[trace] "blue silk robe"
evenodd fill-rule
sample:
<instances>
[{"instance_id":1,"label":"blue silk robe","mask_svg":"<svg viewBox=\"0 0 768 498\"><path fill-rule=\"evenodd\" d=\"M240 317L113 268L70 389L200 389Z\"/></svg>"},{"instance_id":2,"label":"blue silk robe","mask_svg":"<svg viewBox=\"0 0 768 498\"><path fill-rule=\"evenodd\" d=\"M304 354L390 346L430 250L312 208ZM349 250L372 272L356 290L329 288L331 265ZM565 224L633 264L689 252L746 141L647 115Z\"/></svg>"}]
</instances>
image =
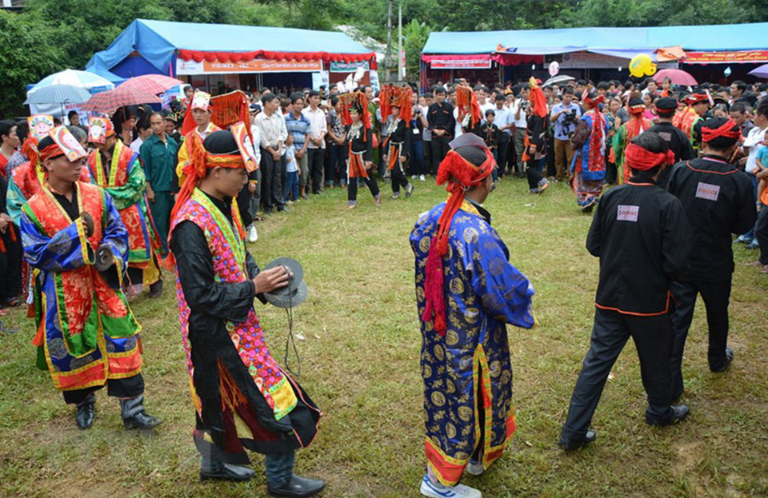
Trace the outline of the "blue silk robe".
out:
<instances>
[{"instance_id":1,"label":"blue silk robe","mask_svg":"<svg viewBox=\"0 0 768 498\"><path fill-rule=\"evenodd\" d=\"M445 485L452 485L458 482L467 463L476 450L482 450L482 463L487 466L501 455L515 428L512 400L512 373L506 323L531 329L535 324L532 308L533 289L528 279L509 263L509 252L496 231L472 204L465 201L453 219L449 233L449 251L443 259L447 329L443 338L434 330L432 321L421 320L425 307L425 271L428 254L438 221L445 207L444 202L419 218L409 239L415 255L415 277L417 301L423 339L421 362L425 393L426 449L428 464L438 479Z\"/></svg>"}]
</instances>

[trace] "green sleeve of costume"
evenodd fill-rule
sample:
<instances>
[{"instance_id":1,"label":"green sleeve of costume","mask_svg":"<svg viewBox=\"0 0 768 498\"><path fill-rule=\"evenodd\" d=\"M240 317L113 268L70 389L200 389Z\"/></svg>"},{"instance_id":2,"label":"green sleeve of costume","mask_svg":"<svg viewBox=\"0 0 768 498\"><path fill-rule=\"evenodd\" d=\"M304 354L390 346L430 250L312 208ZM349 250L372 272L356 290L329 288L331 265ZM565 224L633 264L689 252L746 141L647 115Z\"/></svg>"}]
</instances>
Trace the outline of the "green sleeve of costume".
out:
<instances>
[{"instance_id":1,"label":"green sleeve of costume","mask_svg":"<svg viewBox=\"0 0 768 498\"><path fill-rule=\"evenodd\" d=\"M137 159L131 166L128 179L125 185L120 187L106 188L105 190L109 193L113 200L115 207L119 210L125 209L139 202L143 197L146 188L145 179L145 175L142 167Z\"/></svg>"},{"instance_id":2,"label":"green sleeve of costume","mask_svg":"<svg viewBox=\"0 0 768 498\"><path fill-rule=\"evenodd\" d=\"M626 128L623 124L615 134L613 142L613 149L616 166L622 166L624 162L625 139L626 137Z\"/></svg>"}]
</instances>

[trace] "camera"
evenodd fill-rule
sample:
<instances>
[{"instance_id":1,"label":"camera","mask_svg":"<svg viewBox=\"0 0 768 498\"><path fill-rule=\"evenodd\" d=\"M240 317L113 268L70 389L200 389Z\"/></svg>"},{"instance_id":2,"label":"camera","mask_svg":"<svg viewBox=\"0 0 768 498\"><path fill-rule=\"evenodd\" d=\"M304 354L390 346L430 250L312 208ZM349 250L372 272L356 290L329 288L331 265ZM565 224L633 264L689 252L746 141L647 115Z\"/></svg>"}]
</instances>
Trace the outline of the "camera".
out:
<instances>
[{"instance_id":1,"label":"camera","mask_svg":"<svg viewBox=\"0 0 768 498\"><path fill-rule=\"evenodd\" d=\"M567 111L562 114L563 118L562 123L562 125L567 128L574 124L575 124L576 120L575 112L571 111Z\"/></svg>"}]
</instances>

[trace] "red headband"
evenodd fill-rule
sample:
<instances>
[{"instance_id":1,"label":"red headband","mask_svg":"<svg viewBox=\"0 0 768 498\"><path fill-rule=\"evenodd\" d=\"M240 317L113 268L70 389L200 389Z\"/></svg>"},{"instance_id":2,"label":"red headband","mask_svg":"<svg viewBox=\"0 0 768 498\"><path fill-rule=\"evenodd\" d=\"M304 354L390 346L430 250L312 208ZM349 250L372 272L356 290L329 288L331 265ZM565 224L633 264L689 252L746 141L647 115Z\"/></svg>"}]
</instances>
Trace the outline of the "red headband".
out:
<instances>
[{"instance_id":1,"label":"red headband","mask_svg":"<svg viewBox=\"0 0 768 498\"><path fill-rule=\"evenodd\" d=\"M486 159L479 167L470 163L454 150L450 150L440 165L436 183L440 185L448 183L447 189L451 194L438 221L438 229L432 240L425 270L425 295L426 307L421 319L427 321L434 320L434 328L440 336L444 336L446 331L446 313L444 289L443 256L447 254L450 229L453 217L462 205L466 192L470 187L478 185L491 174L496 165L492 153L489 149L485 149Z\"/></svg>"},{"instance_id":2,"label":"red headband","mask_svg":"<svg viewBox=\"0 0 768 498\"><path fill-rule=\"evenodd\" d=\"M43 149L38 151L40 161L42 162L46 160L54 158L64 154L59 145L55 143L49 145Z\"/></svg>"},{"instance_id":3,"label":"red headband","mask_svg":"<svg viewBox=\"0 0 768 498\"><path fill-rule=\"evenodd\" d=\"M741 134L741 129L733 119L729 118L723 125L718 128L710 128L702 127L702 142L709 142L721 136L727 138L735 140L740 138Z\"/></svg>"},{"instance_id":4,"label":"red headband","mask_svg":"<svg viewBox=\"0 0 768 498\"><path fill-rule=\"evenodd\" d=\"M630 113L634 115L638 115L643 113L645 110L645 106L643 105L638 105L636 106L630 106Z\"/></svg>"},{"instance_id":5,"label":"red headband","mask_svg":"<svg viewBox=\"0 0 768 498\"><path fill-rule=\"evenodd\" d=\"M665 153L654 153L634 143L630 143L625 151L625 156L628 166L632 169L640 171L645 171L664 164L673 164L675 160L674 154L670 149Z\"/></svg>"}]
</instances>

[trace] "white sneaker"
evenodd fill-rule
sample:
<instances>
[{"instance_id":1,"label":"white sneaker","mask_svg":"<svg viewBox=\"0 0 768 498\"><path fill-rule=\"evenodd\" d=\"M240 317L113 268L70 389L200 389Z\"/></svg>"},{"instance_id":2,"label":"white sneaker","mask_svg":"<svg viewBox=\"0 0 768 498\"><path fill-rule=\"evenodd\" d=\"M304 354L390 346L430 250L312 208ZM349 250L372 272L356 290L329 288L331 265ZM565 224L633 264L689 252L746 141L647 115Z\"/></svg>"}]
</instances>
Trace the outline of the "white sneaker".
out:
<instances>
[{"instance_id":1,"label":"white sneaker","mask_svg":"<svg viewBox=\"0 0 768 498\"><path fill-rule=\"evenodd\" d=\"M417 177L417 175L413 175L412 174L411 179L416 179Z\"/></svg>"},{"instance_id":2,"label":"white sneaker","mask_svg":"<svg viewBox=\"0 0 768 498\"><path fill-rule=\"evenodd\" d=\"M249 243L253 243L257 241L258 239L258 235L257 230L255 226L251 225L248 230L247 239Z\"/></svg>"},{"instance_id":3,"label":"white sneaker","mask_svg":"<svg viewBox=\"0 0 768 498\"><path fill-rule=\"evenodd\" d=\"M478 490L462 484L450 487L432 483L427 475L425 475L420 488L420 493L424 496L435 498L482 498L482 493Z\"/></svg>"},{"instance_id":4,"label":"white sneaker","mask_svg":"<svg viewBox=\"0 0 768 498\"><path fill-rule=\"evenodd\" d=\"M425 181L425 175L421 174L423 175L419 175L419 180L423 182Z\"/></svg>"},{"instance_id":5,"label":"white sneaker","mask_svg":"<svg viewBox=\"0 0 768 498\"><path fill-rule=\"evenodd\" d=\"M474 463L470 461L465 468L465 471L469 474L473 476L479 476L483 474L485 469L482 463Z\"/></svg>"}]
</instances>

